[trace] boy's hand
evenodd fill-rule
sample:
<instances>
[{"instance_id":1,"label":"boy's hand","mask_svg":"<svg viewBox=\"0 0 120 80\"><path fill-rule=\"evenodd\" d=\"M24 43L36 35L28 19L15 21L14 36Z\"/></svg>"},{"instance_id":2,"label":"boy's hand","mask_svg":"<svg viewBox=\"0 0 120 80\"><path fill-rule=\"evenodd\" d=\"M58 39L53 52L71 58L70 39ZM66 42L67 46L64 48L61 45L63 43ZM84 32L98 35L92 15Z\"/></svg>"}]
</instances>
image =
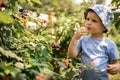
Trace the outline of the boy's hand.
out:
<instances>
[{"instance_id":1,"label":"boy's hand","mask_svg":"<svg viewBox=\"0 0 120 80\"><path fill-rule=\"evenodd\" d=\"M83 35L87 34L87 29L84 27L79 28L76 32L75 31L74 38L77 40Z\"/></svg>"},{"instance_id":2,"label":"boy's hand","mask_svg":"<svg viewBox=\"0 0 120 80\"><path fill-rule=\"evenodd\" d=\"M107 72L112 75L119 73L117 72L120 71L120 64L108 64L108 67Z\"/></svg>"}]
</instances>

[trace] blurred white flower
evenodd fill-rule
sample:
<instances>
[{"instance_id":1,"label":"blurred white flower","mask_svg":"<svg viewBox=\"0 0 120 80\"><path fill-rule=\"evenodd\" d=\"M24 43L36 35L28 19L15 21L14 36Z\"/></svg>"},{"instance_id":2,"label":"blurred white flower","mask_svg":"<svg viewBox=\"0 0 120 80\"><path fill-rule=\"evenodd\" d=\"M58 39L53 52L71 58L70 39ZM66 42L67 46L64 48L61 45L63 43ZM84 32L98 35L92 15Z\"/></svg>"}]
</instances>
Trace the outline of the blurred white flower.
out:
<instances>
[{"instance_id":1,"label":"blurred white flower","mask_svg":"<svg viewBox=\"0 0 120 80\"><path fill-rule=\"evenodd\" d=\"M57 20L57 19L54 15L52 18L53 23L54 22L58 21Z\"/></svg>"},{"instance_id":2,"label":"blurred white flower","mask_svg":"<svg viewBox=\"0 0 120 80\"><path fill-rule=\"evenodd\" d=\"M105 0L105 5L107 5L107 6L111 4L112 0Z\"/></svg>"},{"instance_id":3,"label":"blurred white flower","mask_svg":"<svg viewBox=\"0 0 120 80\"><path fill-rule=\"evenodd\" d=\"M37 30L37 24L34 22L28 21L27 24L28 27L33 30Z\"/></svg>"},{"instance_id":4,"label":"blurred white flower","mask_svg":"<svg viewBox=\"0 0 120 80\"><path fill-rule=\"evenodd\" d=\"M42 12L38 18L41 20L46 20L48 22L49 21L48 16L47 14L42 14Z\"/></svg>"},{"instance_id":5,"label":"blurred white flower","mask_svg":"<svg viewBox=\"0 0 120 80\"><path fill-rule=\"evenodd\" d=\"M116 12L120 12L120 9L116 9L115 13Z\"/></svg>"}]
</instances>

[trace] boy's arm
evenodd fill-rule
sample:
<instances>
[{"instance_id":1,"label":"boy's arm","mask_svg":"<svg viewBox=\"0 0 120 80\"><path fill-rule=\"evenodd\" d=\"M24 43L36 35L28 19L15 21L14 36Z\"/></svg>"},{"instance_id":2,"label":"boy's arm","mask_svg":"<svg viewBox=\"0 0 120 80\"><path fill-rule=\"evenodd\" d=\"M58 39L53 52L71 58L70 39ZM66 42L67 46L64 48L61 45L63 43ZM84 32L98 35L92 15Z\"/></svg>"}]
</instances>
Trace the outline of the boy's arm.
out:
<instances>
[{"instance_id":1,"label":"boy's arm","mask_svg":"<svg viewBox=\"0 0 120 80\"><path fill-rule=\"evenodd\" d=\"M68 56L71 58L73 58L77 56L78 55L77 44L78 40L76 39L74 38L76 37L73 37L69 45L68 50Z\"/></svg>"},{"instance_id":2,"label":"boy's arm","mask_svg":"<svg viewBox=\"0 0 120 80\"><path fill-rule=\"evenodd\" d=\"M119 60L112 60L111 59L110 64L114 64L119 63Z\"/></svg>"},{"instance_id":3,"label":"boy's arm","mask_svg":"<svg viewBox=\"0 0 120 80\"><path fill-rule=\"evenodd\" d=\"M78 42L78 40L81 36L86 34L87 32L86 28L85 27L81 27L83 28L78 29L74 35L69 45L68 50L68 56L72 58L76 57L78 54L77 46Z\"/></svg>"}]
</instances>

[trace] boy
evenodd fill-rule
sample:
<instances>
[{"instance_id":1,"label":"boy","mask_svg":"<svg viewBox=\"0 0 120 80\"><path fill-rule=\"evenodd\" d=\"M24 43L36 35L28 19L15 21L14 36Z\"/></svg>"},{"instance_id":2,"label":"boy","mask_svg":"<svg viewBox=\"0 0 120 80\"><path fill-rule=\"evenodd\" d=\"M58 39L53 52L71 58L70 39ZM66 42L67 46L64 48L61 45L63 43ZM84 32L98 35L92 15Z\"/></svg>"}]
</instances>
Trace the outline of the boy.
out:
<instances>
[{"instance_id":1,"label":"boy","mask_svg":"<svg viewBox=\"0 0 120 80\"><path fill-rule=\"evenodd\" d=\"M91 8L87 9L84 14L85 18L85 27L79 28L74 35L69 45L68 49L68 53L69 57L73 58L77 56L80 52L81 56L81 62L84 66L85 65L89 63L89 61L93 63L94 69L95 70L84 70L81 75L83 80L109 80L107 72L107 66L109 63L112 64L117 64L119 59L117 47L115 43L111 40L105 37L104 38L104 33L105 33L109 30L110 26L110 22L113 20L114 16L112 12L109 8L104 5L100 4L98 4ZM88 36L82 36L86 34L87 33L91 34Z\"/></svg>"}]
</instances>

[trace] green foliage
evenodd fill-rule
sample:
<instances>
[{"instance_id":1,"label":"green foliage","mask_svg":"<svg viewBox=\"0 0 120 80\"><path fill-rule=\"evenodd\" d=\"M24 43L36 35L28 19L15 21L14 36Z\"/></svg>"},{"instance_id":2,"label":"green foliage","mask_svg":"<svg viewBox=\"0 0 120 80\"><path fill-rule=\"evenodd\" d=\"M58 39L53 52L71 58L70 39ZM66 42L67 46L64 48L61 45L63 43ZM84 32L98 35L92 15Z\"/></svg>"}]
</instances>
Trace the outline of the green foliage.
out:
<instances>
[{"instance_id":1,"label":"green foliage","mask_svg":"<svg viewBox=\"0 0 120 80\"><path fill-rule=\"evenodd\" d=\"M73 4L72 5L72 0L61 0L63 1L55 0L8 0L8 6L5 11L1 12L0 13L0 43L0 79L4 79L6 78L12 80L36 80L37 76L41 76L45 80L49 78L53 78L55 80L67 80L75 78L80 79L79 72L78 73L79 67L78 69L77 63L79 63L80 59L80 58L73 59L71 63L67 65L63 62L68 58L67 53L67 49L71 39L74 34L75 30L76 30L80 27L84 26L84 18L83 14L85 9L93 4L85 2L84 2L79 5ZM115 20L113 23L114 26L115 24L116 30L113 25L113 27L110 33L109 37L115 41L117 41L116 42L120 51L119 28L120 23L118 18L119 14L115 12ZM48 16L48 21L44 19L40 19L40 13L49 15ZM33 24L28 25L28 22L32 22ZM53 20L54 17L56 17L56 21ZM23 7L19 9L18 5L19 6ZM30 10L25 10L28 9Z\"/></svg>"},{"instance_id":2,"label":"green foliage","mask_svg":"<svg viewBox=\"0 0 120 80\"><path fill-rule=\"evenodd\" d=\"M11 24L9 23L14 23L14 19L11 17L13 16L11 16L6 12L0 12L0 23Z\"/></svg>"}]
</instances>

